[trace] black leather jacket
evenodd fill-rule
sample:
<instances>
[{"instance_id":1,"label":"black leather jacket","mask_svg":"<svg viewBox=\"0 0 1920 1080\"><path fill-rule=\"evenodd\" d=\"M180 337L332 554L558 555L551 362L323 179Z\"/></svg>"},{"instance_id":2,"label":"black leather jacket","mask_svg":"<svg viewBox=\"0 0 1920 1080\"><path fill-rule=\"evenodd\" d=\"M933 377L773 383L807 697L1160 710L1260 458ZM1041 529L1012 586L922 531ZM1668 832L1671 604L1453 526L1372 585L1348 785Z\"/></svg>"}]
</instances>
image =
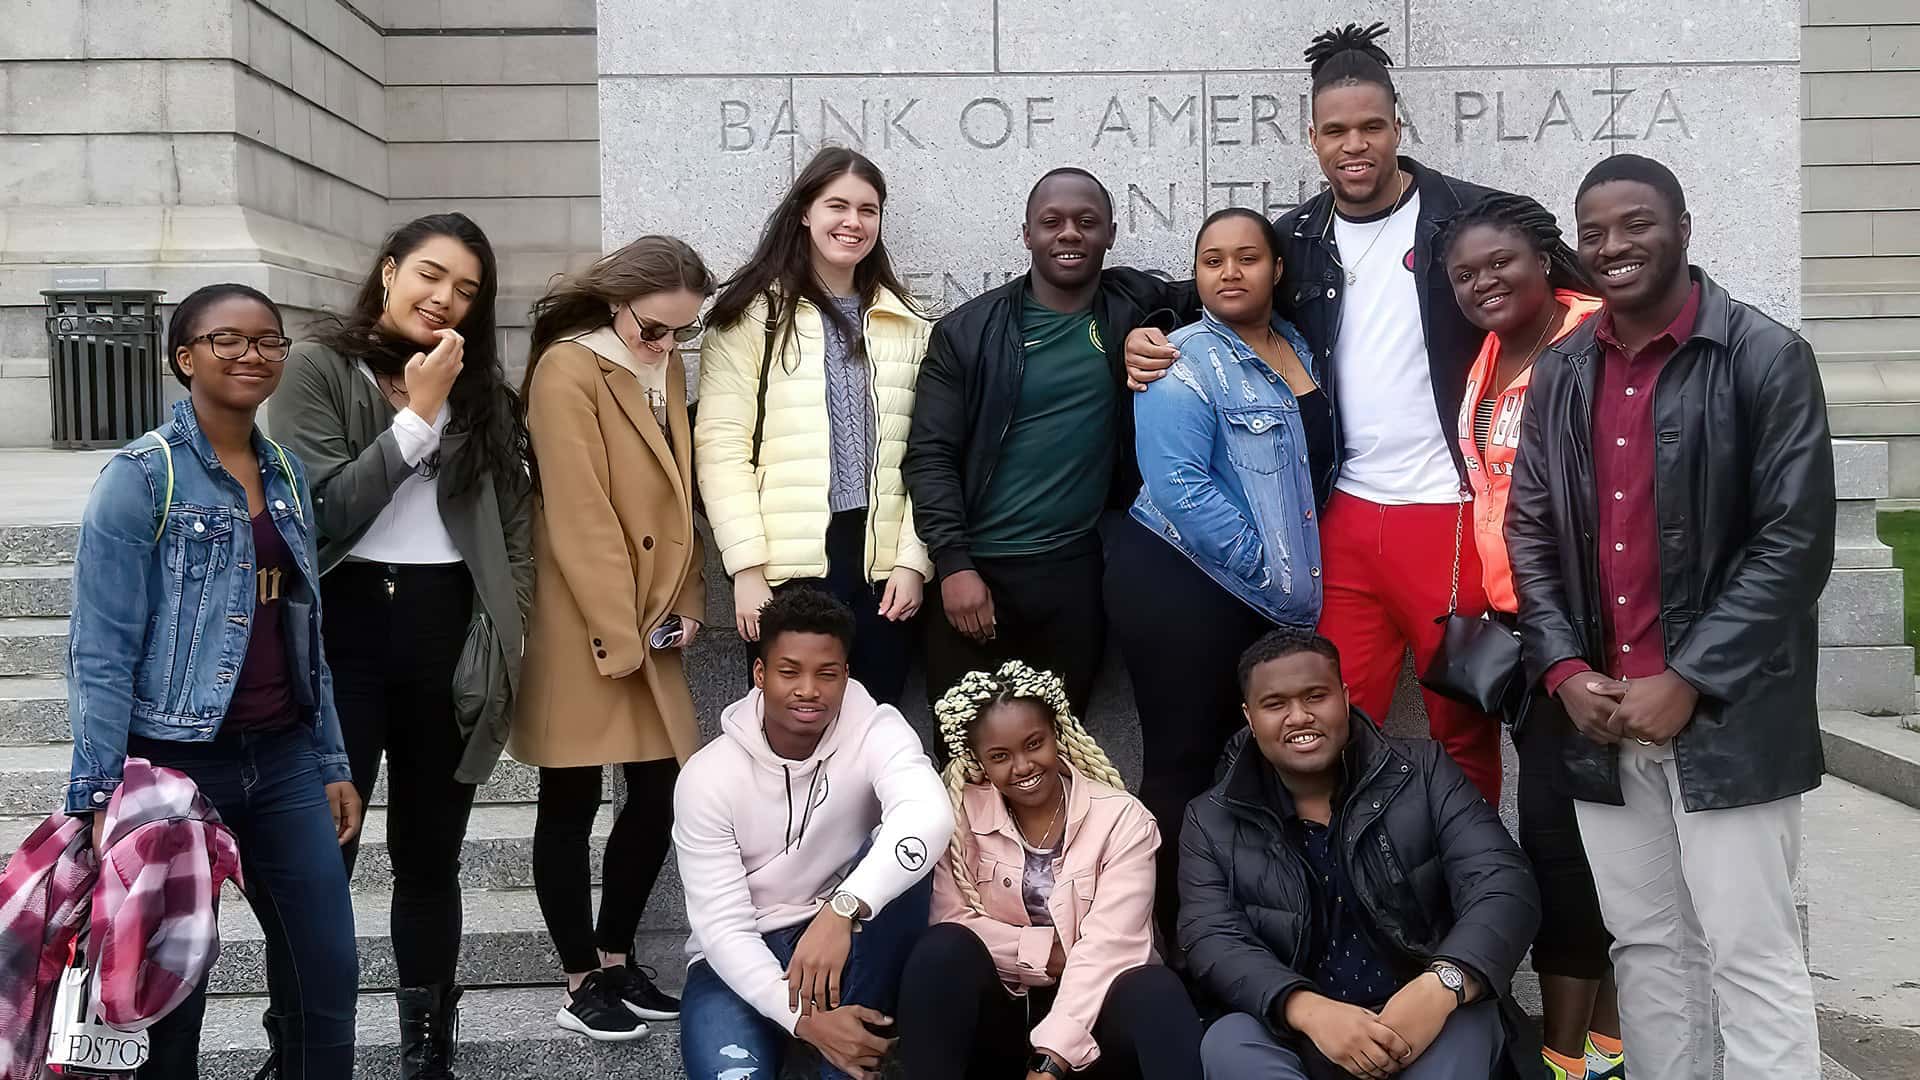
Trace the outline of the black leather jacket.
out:
<instances>
[{"instance_id":1,"label":"black leather jacket","mask_svg":"<svg viewBox=\"0 0 1920 1080\"><path fill-rule=\"evenodd\" d=\"M1688 811L1753 805L1817 787L1824 767L1816 710L1817 602L1828 579L1834 555L1835 482L1825 400L1813 350L1799 335L1739 301L1694 267L1702 291L1695 330L1660 372L1653 401L1656 448L1655 502L1659 528L1661 614L1668 666L1701 692L1695 716L1674 742L1684 806ZM1604 671L1596 554L1597 500L1592 454L1592 415L1601 355L1594 318L1540 359L1532 379L1512 483L1506 528L1529 678L1537 682L1558 661L1577 657ZM1575 799L1621 804L1617 751L1570 732L1565 741L1565 782Z\"/></svg>"},{"instance_id":2,"label":"black leather jacket","mask_svg":"<svg viewBox=\"0 0 1920 1080\"><path fill-rule=\"evenodd\" d=\"M1434 958L1445 958L1472 972L1499 1001L1508 1034L1510 1076L1541 1077L1540 1042L1510 992L1511 979L1530 945L1540 920L1539 896L1526 859L1494 811L1435 741L1385 737L1359 710L1353 710L1334 820L1334 848L1382 960L1403 983L1417 977ZM1291 803L1245 728L1226 744L1227 763L1222 780L1188 806L1180 841L1178 938L1196 983L1228 1008L1263 1019L1302 1053L1314 1076L1343 1077L1275 1013L1287 994L1314 986L1306 970L1316 949L1310 866L1285 835Z\"/></svg>"},{"instance_id":3,"label":"black leather jacket","mask_svg":"<svg viewBox=\"0 0 1920 1080\"><path fill-rule=\"evenodd\" d=\"M915 529L933 557L936 582L953 573L973 568L967 524L981 505L1020 396L1025 361L1019 321L1028 278L1024 275L969 301L940 319L934 328L919 375L910 434L901 469L913 504ZM1164 329L1173 329L1173 312L1167 307L1169 284L1160 278L1128 268L1105 268L1094 303L1095 322L1118 389L1116 430L1118 449L1108 504L1123 507L1136 495L1140 484L1134 451L1131 395L1125 387L1124 346L1126 335L1158 314Z\"/></svg>"}]
</instances>

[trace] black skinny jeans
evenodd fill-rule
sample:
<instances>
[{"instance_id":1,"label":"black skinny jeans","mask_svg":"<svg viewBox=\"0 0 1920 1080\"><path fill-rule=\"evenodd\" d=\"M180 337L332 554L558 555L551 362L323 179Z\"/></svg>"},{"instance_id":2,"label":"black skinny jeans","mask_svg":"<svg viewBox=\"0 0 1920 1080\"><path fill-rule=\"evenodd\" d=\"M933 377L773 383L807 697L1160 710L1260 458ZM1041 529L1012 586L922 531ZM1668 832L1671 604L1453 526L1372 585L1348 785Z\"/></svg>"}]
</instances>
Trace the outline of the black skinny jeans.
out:
<instances>
[{"instance_id":1,"label":"black skinny jeans","mask_svg":"<svg viewBox=\"0 0 1920 1080\"><path fill-rule=\"evenodd\" d=\"M1601 980L1610 970L1609 952L1612 940L1604 925L1594 879L1584 848L1573 803L1559 781L1563 740L1572 736L1572 723L1557 699L1537 693L1515 740L1518 761L1518 831L1521 847L1530 860L1540 892L1542 919L1532 947L1532 964L1539 975Z\"/></svg>"},{"instance_id":2,"label":"black skinny jeans","mask_svg":"<svg viewBox=\"0 0 1920 1080\"><path fill-rule=\"evenodd\" d=\"M1014 996L1004 987L983 942L964 925L940 922L926 930L910 954L895 1013L899 1035L898 1053L906 1075L914 1080L1005 1080L1024 1075L1032 1049L1029 1033L1051 1008L1056 988L1031 988L1025 996ZM1150 965L1127 971L1112 983L1092 1032L1101 1054L1089 1068L1072 1075L1089 1080L1199 1080L1202 1024L1181 980L1164 966Z\"/></svg>"},{"instance_id":3,"label":"black skinny jeans","mask_svg":"<svg viewBox=\"0 0 1920 1080\"><path fill-rule=\"evenodd\" d=\"M369 804L384 752L388 776L386 835L393 876L391 931L399 984L406 988L454 983L463 921L459 860L476 789L453 778L466 744L455 717L451 683L471 617L472 581L463 564L394 566L349 560L323 577L324 643L355 786ZM345 851L350 874L358 853L357 843Z\"/></svg>"},{"instance_id":4,"label":"black skinny jeans","mask_svg":"<svg viewBox=\"0 0 1920 1080\"><path fill-rule=\"evenodd\" d=\"M602 767L541 768L538 810L533 842L533 877L540 908L566 973L587 973L600 967L599 952L630 955L638 925L670 847L673 807L672 795L679 768L673 759L623 764L626 797L613 824L603 861L601 905L597 925L593 915L591 891L590 836L602 795Z\"/></svg>"},{"instance_id":5,"label":"black skinny jeans","mask_svg":"<svg viewBox=\"0 0 1920 1080\"><path fill-rule=\"evenodd\" d=\"M898 706L906 683L915 635L915 621L894 622L879 615L879 605L885 594L886 580L870 581L865 570L869 512L865 507L833 513L824 539L828 571L825 578L794 578L772 588L775 595L797 588L810 588L829 594L849 606L855 615L856 631L849 661L849 673L880 703ZM758 645L750 643L747 654L747 682L751 688L753 663L758 654Z\"/></svg>"}]
</instances>

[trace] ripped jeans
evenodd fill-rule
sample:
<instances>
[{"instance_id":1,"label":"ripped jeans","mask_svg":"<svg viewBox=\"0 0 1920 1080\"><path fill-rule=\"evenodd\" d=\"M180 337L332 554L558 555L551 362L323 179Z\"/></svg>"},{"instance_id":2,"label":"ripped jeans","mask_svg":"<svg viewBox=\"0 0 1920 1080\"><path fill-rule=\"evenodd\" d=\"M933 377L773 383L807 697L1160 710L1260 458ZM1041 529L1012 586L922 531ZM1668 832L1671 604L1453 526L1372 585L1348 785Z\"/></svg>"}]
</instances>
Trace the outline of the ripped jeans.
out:
<instances>
[{"instance_id":1,"label":"ripped jeans","mask_svg":"<svg viewBox=\"0 0 1920 1080\"><path fill-rule=\"evenodd\" d=\"M684 1071L689 1080L777 1080L793 1039L781 1024L761 1014L732 991L703 959L688 968L679 1025ZM912 947L928 926L932 890L929 876L889 904L854 935L841 986L841 1002L866 1006L892 1015L902 972ZM783 964L788 963L807 922L763 936L768 947ZM822 1059L818 1074L819 1080L848 1080L847 1074Z\"/></svg>"}]
</instances>

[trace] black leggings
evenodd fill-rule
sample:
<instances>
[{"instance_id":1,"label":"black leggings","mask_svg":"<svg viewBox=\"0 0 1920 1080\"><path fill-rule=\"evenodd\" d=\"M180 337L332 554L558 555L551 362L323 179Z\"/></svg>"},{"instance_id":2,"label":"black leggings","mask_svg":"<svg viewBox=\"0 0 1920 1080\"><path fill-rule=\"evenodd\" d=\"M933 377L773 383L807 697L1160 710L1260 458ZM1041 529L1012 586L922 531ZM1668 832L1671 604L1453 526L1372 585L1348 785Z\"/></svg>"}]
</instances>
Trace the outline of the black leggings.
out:
<instances>
[{"instance_id":1,"label":"black leggings","mask_svg":"<svg viewBox=\"0 0 1920 1080\"><path fill-rule=\"evenodd\" d=\"M1143 754L1140 800L1157 819L1164 846L1157 866L1155 916L1163 941L1171 945L1178 904L1176 852L1188 803L1212 786L1223 745L1245 723L1236 667L1243 651L1275 626L1207 576L1179 550L1131 518L1109 530L1105 589L1111 629L1130 677L1140 720Z\"/></svg>"},{"instance_id":2,"label":"black leggings","mask_svg":"<svg viewBox=\"0 0 1920 1080\"><path fill-rule=\"evenodd\" d=\"M1517 794L1520 842L1532 865L1540 893L1542 918L1532 949L1532 964L1538 974L1598 981L1608 973L1611 938L1604 926L1593 877L1585 852L1572 800L1559 783L1562 743L1571 734L1571 722L1556 698L1536 694L1515 742L1519 765Z\"/></svg>"},{"instance_id":3,"label":"black leggings","mask_svg":"<svg viewBox=\"0 0 1920 1080\"><path fill-rule=\"evenodd\" d=\"M832 514L824 541L828 570L826 578L794 578L773 587L774 595L799 587L824 592L847 604L854 612L856 624L854 643L848 664L850 674L880 703L898 706L906 683L915 635L913 620L898 623L880 616L878 607L885 594L886 580L870 581L864 571L869 510L858 508ZM758 645L750 644L747 651L748 683L751 687L753 663L758 654Z\"/></svg>"},{"instance_id":4,"label":"black leggings","mask_svg":"<svg viewBox=\"0 0 1920 1080\"><path fill-rule=\"evenodd\" d=\"M623 764L626 797L614 821L603 861L602 899L597 925L592 912L589 836L601 801L602 767L542 768L533 847L533 876L538 902L565 971L572 975L593 971L600 966L598 953L631 954L636 930L669 849L673 812L672 792L679 768L673 759Z\"/></svg>"},{"instance_id":5,"label":"black leggings","mask_svg":"<svg viewBox=\"0 0 1920 1080\"><path fill-rule=\"evenodd\" d=\"M1024 1074L1032 1050L1029 1032L1050 1010L1056 988L1032 988L1022 997L1006 990L982 941L964 925L938 922L923 934L911 952L895 1012L899 1036L898 1051L905 1075L916 1080L1004 1080ZM1110 986L1092 1033L1101 1053L1089 1068L1071 1075L1094 1080L1198 1080L1201 1076L1200 1051L1202 1024L1181 980L1164 966L1150 964L1124 973Z\"/></svg>"},{"instance_id":6,"label":"black leggings","mask_svg":"<svg viewBox=\"0 0 1920 1080\"><path fill-rule=\"evenodd\" d=\"M400 986L411 987L451 984L455 979L463 922L459 874L461 853L476 788L454 778L466 744L455 717L451 686L471 614L473 585L464 564L389 566L348 560L323 577L324 643L353 778L362 799L370 802L384 752L388 776L386 834L394 881L390 929ZM358 844L344 850L350 874L357 858Z\"/></svg>"}]
</instances>

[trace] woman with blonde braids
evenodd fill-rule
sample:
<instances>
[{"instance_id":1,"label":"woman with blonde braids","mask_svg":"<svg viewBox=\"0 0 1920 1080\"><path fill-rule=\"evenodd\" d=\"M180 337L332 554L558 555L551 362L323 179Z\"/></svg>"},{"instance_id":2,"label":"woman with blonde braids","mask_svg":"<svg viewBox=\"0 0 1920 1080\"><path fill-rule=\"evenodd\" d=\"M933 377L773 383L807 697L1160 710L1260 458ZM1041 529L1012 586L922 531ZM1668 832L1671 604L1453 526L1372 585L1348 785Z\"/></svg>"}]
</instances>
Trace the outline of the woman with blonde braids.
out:
<instances>
[{"instance_id":1,"label":"woman with blonde braids","mask_svg":"<svg viewBox=\"0 0 1920 1080\"><path fill-rule=\"evenodd\" d=\"M935 708L949 761L945 774L957 821L949 848L934 873L933 924L911 953L896 1012L901 1063L915 1080L1013 1077L1020 1068L1029 1080L1068 1076L1178 1080L1200 1077L1200 1019L1180 980L1158 961L1151 938L1158 826L1072 712L1062 679L1011 660L992 674L972 671L946 693Z\"/></svg>"}]
</instances>

